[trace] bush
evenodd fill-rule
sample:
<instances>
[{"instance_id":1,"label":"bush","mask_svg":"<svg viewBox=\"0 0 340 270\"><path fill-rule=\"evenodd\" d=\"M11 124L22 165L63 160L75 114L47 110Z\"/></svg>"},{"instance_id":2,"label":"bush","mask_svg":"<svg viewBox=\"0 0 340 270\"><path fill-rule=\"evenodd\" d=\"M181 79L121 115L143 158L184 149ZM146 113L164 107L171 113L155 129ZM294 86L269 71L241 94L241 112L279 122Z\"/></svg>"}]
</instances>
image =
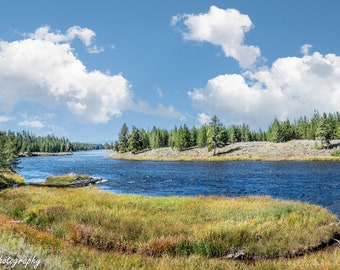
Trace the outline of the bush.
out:
<instances>
[{"instance_id":1,"label":"bush","mask_svg":"<svg viewBox=\"0 0 340 270\"><path fill-rule=\"evenodd\" d=\"M331 152L331 156L338 157L340 156L340 150L334 150Z\"/></svg>"}]
</instances>

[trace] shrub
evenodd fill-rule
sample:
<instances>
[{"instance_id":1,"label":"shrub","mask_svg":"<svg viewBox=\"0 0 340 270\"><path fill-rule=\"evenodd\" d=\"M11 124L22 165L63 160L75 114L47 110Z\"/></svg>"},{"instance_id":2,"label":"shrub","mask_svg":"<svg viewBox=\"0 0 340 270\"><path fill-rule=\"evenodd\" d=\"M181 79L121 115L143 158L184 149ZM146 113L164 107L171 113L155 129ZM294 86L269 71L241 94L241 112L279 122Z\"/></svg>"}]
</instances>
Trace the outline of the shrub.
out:
<instances>
[{"instance_id":1,"label":"shrub","mask_svg":"<svg viewBox=\"0 0 340 270\"><path fill-rule=\"evenodd\" d=\"M334 150L331 152L331 156L338 157L340 156L340 150L336 149L338 150Z\"/></svg>"}]
</instances>

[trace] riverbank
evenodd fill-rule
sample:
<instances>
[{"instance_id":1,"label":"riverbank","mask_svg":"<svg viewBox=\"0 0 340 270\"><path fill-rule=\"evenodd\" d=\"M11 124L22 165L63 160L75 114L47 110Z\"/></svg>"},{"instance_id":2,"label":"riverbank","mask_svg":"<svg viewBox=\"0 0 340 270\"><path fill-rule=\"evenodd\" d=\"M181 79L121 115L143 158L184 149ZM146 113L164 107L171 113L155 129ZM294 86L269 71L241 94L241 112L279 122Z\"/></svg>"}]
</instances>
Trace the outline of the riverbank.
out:
<instances>
[{"instance_id":1,"label":"riverbank","mask_svg":"<svg viewBox=\"0 0 340 270\"><path fill-rule=\"evenodd\" d=\"M137 154L127 153L120 153L112 155L110 157L119 159L134 160L149 160L172 161L196 161L207 161L240 160L271 160L275 161L288 160L340 160L340 157L333 157L331 154L333 150L340 149L340 140L332 141L332 148L328 149L316 149L315 141L309 140L293 140L291 141L282 143L262 142L241 142L228 145L222 148L218 148L214 157L205 146L205 148L193 148L183 151L178 151L169 147L149 150Z\"/></svg>"},{"instance_id":2,"label":"riverbank","mask_svg":"<svg viewBox=\"0 0 340 270\"><path fill-rule=\"evenodd\" d=\"M40 156L60 156L71 155L74 153L70 152L33 152L29 153L25 152L26 153L21 153L20 152L19 157L23 157Z\"/></svg>"},{"instance_id":3,"label":"riverbank","mask_svg":"<svg viewBox=\"0 0 340 270\"><path fill-rule=\"evenodd\" d=\"M340 263L340 248L336 241L340 234L338 218L320 207L298 202L276 200L269 197L248 197L238 198L216 197L153 197L130 195L117 195L101 191L95 188L73 189L48 188L24 186L0 192L0 228L1 250L4 254L24 258L36 256L41 262L41 269L322 269L335 269Z\"/></svg>"}]
</instances>

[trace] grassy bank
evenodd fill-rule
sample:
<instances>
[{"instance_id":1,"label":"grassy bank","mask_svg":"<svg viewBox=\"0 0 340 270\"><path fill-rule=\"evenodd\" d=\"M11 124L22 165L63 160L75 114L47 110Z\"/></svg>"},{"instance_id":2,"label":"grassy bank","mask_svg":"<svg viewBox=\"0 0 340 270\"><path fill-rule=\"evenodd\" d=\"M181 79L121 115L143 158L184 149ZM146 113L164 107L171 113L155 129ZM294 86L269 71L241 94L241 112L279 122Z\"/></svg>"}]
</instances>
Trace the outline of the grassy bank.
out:
<instances>
[{"instance_id":1,"label":"grassy bank","mask_svg":"<svg viewBox=\"0 0 340 270\"><path fill-rule=\"evenodd\" d=\"M24 178L20 176L20 175L12 171L6 170L8 171L0 171L0 190L6 188L10 187L14 185L24 183Z\"/></svg>"},{"instance_id":2,"label":"grassy bank","mask_svg":"<svg viewBox=\"0 0 340 270\"><path fill-rule=\"evenodd\" d=\"M296 255L329 240L333 236L340 233L339 225L330 226L330 222L336 222L337 217L332 215L323 208L297 202L275 200L268 197L227 198L223 197L149 197L129 195L116 195L100 191L94 188L78 189L69 189L22 187L0 192L0 235L3 252L20 255L20 253L38 254L47 268L54 269L130 269L134 268L155 269L269 269L286 269L287 265L291 269L319 269L324 266L328 269L335 268L340 262L339 248L305 256L301 258L287 259L282 258ZM231 257L242 253L244 257L255 258L283 257L275 260L261 260L249 263L226 260L227 256Z\"/></svg>"}]
</instances>

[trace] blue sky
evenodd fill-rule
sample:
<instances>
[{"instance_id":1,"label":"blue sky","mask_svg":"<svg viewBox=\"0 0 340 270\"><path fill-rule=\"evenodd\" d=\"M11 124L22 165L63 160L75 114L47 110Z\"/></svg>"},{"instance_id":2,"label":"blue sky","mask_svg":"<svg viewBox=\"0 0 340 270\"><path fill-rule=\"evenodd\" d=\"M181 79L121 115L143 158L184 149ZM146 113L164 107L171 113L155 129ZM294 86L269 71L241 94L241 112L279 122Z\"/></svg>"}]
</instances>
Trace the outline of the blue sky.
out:
<instances>
[{"instance_id":1,"label":"blue sky","mask_svg":"<svg viewBox=\"0 0 340 270\"><path fill-rule=\"evenodd\" d=\"M311 116L314 110L333 112L340 110L340 9L340 2L336 0L318 1L297 0L277 1L260 0L210 1L178 0L112 1L20 1L2 1L0 23L0 130L28 130L37 135L53 134L67 137L74 141L95 142L115 140L122 124L146 128L154 126L170 129L185 123L189 126L200 125L216 114L225 125L246 122L253 128L266 128L274 117L284 120L288 118L292 120L302 115Z\"/></svg>"}]
</instances>

